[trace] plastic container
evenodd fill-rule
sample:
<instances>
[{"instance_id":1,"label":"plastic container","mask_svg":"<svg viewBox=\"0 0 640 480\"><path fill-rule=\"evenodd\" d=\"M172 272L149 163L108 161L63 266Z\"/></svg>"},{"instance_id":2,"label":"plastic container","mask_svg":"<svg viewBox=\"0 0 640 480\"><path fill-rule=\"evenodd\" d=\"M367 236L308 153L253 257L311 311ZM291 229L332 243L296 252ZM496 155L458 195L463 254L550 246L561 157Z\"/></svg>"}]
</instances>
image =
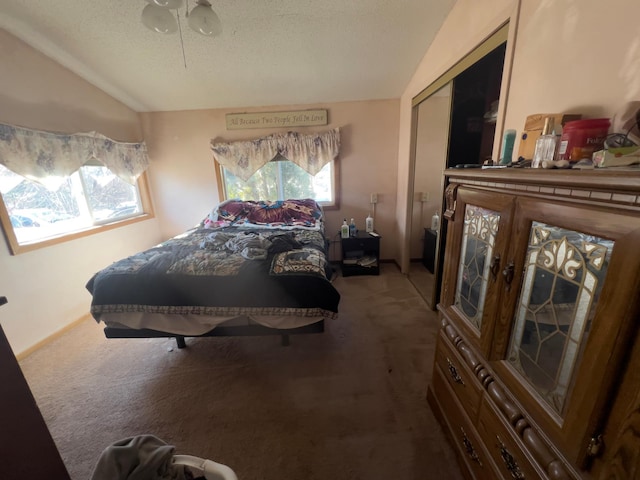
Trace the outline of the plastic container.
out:
<instances>
[{"instance_id":1,"label":"plastic container","mask_svg":"<svg viewBox=\"0 0 640 480\"><path fill-rule=\"evenodd\" d=\"M348 226L349 230L349 236L354 237L357 235L357 230L354 218L351 218L350 222Z\"/></svg>"},{"instance_id":2,"label":"plastic container","mask_svg":"<svg viewBox=\"0 0 640 480\"><path fill-rule=\"evenodd\" d=\"M370 214L366 217L365 224L365 229L367 233L370 233L374 231L374 221Z\"/></svg>"},{"instance_id":3,"label":"plastic container","mask_svg":"<svg viewBox=\"0 0 640 480\"><path fill-rule=\"evenodd\" d=\"M438 231L440 226L440 218L438 212L436 211L432 217L431 222L431 229L435 231Z\"/></svg>"},{"instance_id":4,"label":"plastic container","mask_svg":"<svg viewBox=\"0 0 640 480\"><path fill-rule=\"evenodd\" d=\"M594 152L602 149L611 124L609 118L594 119L578 120L569 122L564 125L558 152L558 160L567 160L570 162L577 162L583 159L591 159Z\"/></svg>"},{"instance_id":5,"label":"plastic container","mask_svg":"<svg viewBox=\"0 0 640 480\"><path fill-rule=\"evenodd\" d=\"M341 227L341 238L349 238L350 234L350 230L346 220L345 218Z\"/></svg>"},{"instance_id":6,"label":"plastic container","mask_svg":"<svg viewBox=\"0 0 640 480\"><path fill-rule=\"evenodd\" d=\"M499 163L501 165L509 165L512 161L512 157L516 134L516 130L512 129L509 129L504 131L502 147L501 152L501 157Z\"/></svg>"}]
</instances>

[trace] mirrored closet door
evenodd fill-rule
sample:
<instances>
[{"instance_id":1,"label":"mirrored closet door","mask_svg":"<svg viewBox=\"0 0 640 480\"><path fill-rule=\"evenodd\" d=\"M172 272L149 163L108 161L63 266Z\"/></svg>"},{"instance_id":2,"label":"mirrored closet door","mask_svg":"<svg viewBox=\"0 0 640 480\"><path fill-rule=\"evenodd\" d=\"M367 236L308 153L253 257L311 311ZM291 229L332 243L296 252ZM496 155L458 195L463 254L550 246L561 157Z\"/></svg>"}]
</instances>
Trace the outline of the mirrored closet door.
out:
<instances>
[{"instance_id":1,"label":"mirrored closet door","mask_svg":"<svg viewBox=\"0 0 640 480\"><path fill-rule=\"evenodd\" d=\"M442 203L443 173L446 163L449 140L449 131L452 95L452 82L449 82L414 108L415 157L411 225L409 278L430 306L435 307L434 288L438 261L439 225L431 225L440 221ZM433 216L438 214L438 220L434 221Z\"/></svg>"},{"instance_id":2,"label":"mirrored closet door","mask_svg":"<svg viewBox=\"0 0 640 480\"><path fill-rule=\"evenodd\" d=\"M508 29L506 24L442 76L413 99L411 153L411 170L408 224L410 262L408 274L410 280L431 308L435 310L440 292L440 277L442 261L444 257L444 243L446 224L442 222L443 193L445 189L443 171L447 168L471 164L478 166L491 157L496 133L496 125ZM437 212L437 221L431 221Z\"/></svg>"}]
</instances>

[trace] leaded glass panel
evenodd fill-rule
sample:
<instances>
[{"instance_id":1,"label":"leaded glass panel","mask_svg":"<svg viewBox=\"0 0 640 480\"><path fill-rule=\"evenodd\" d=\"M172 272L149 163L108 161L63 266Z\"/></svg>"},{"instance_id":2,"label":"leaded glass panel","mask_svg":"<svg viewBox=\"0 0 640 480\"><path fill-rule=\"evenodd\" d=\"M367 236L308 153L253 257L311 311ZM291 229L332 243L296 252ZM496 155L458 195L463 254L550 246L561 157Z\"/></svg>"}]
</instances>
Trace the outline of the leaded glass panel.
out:
<instances>
[{"instance_id":1,"label":"leaded glass panel","mask_svg":"<svg viewBox=\"0 0 640 480\"><path fill-rule=\"evenodd\" d=\"M463 234L455 297L455 304L464 315L468 322L479 331L481 326L484 304L489 276L489 270L494 249L500 216L497 212L471 205L467 205L465 210Z\"/></svg>"},{"instance_id":2,"label":"leaded glass panel","mask_svg":"<svg viewBox=\"0 0 640 480\"><path fill-rule=\"evenodd\" d=\"M609 240L533 221L524 269L523 279L519 302L516 309L514 326L508 350L508 362L516 368L522 376L558 414L564 415L572 379L588 337L596 306L604 280L614 242Z\"/></svg>"}]
</instances>

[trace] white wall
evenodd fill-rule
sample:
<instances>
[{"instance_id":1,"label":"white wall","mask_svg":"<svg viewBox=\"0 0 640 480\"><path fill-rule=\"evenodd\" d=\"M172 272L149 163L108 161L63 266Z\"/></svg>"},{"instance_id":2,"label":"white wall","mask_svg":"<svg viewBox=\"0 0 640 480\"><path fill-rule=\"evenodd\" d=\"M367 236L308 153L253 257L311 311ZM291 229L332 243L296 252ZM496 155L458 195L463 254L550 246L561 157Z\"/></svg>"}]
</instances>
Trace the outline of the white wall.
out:
<instances>
[{"instance_id":1,"label":"white wall","mask_svg":"<svg viewBox=\"0 0 640 480\"><path fill-rule=\"evenodd\" d=\"M625 102L640 99L640 27L637 22L640 17L640 2L624 0L567 0L541 1L524 0L522 4L513 64L512 79L504 127L522 130L526 116L533 113L548 112L580 112L586 117L611 117L622 108Z\"/></svg>"},{"instance_id":2,"label":"white wall","mask_svg":"<svg viewBox=\"0 0 640 480\"><path fill-rule=\"evenodd\" d=\"M513 128L521 132L526 118L530 114L549 112L576 112L588 117L612 116L628 101L637 100L640 95L640 29L637 22L640 17L640 2L624 0L524 0L520 2L512 0L458 0L434 41L424 56L401 98L399 150L398 155L398 205L397 214L401 246L407 245L407 200L411 112L411 99L510 18L510 40L515 27L515 40L507 49L506 69L509 74L511 47L513 52L510 83L502 87L508 92L503 119L504 128ZM399 255L403 267L408 268L408 251L401 248ZM497 145L502 134L500 129L496 133ZM519 4L520 17L513 16ZM513 150L518 151L519 139Z\"/></svg>"},{"instance_id":3,"label":"white wall","mask_svg":"<svg viewBox=\"0 0 640 480\"><path fill-rule=\"evenodd\" d=\"M0 322L15 353L19 354L88 313L90 304L90 297L84 286L95 272L116 260L157 243L161 239L157 220L152 219L22 254L12 256L4 239L0 239L0 295L8 297L9 303L0 308ZM4 31L0 31L0 122L38 129L70 133L94 130L120 141L140 141L142 132L138 114Z\"/></svg>"},{"instance_id":4,"label":"white wall","mask_svg":"<svg viewBox=\"0 0 640 480\"><path fill-rule=\"evenodd\" d=\"M320 108L328 110L329 125L323 126L294 128L300 132L318 132L337 127L341 128L341 148L339 157L340 187L340 210L326 210L326 226L328 237L337 234L343 218L354 218L360 229L364 229L365 218L370 210L370 193L378 193L375 228L381 235L381 258L393 259L397 250L395 227L399 100L389 100L342 102L314 105L283 105L259 108L242 108L242 112L303 110ZM266 129L226 130L225 114L239 111L232 109L210 109L189 111L145 113L141 115L150 156L154 161L150 174L163 235L169 237L186 230L201 220L219 200L218 187L210 145L211 140L221 141L250 140L288 129ZM333 260L341 253L339 248L331 248Z\"/></svg>"}]
</instances>

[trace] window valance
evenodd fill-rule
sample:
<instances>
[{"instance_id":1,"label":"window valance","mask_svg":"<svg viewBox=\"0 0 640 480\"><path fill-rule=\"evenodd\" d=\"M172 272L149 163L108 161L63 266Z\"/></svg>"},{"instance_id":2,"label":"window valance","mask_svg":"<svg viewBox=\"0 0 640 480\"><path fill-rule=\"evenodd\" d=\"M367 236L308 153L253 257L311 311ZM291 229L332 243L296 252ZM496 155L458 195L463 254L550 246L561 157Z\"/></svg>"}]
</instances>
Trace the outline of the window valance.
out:
<instances>
[{"instance_id":1,"label":"window valance","mask_svg":"<svg viewBox=\"0 0 640 480\"><path fill-rule=\"evenodd\" d=\"M84 165L96 159L121 179L134 185L138 177L148 168L149 162L145 143L126 143L114 141L96 132L65 134L52 133L3 124L0 124L0 163L13 172L49 187L56 187L67 177Z\"/></svg>"},{"instance_id":2,"label":"window valance","mask_svg":"<svg viewBox=\"0 0 640 480\"><path fill-rule=\"evenodd\" d=\"M267 163L279 155L299 166L311 175L315 175L328 163L337 157L340 147L340 134L339 127L322 133L304 134L293 132L271 135L253 140L224 143L210 143L214 158L223 166L234 175L246 181L257 171Z\"/></svg>"}]
</instances>

